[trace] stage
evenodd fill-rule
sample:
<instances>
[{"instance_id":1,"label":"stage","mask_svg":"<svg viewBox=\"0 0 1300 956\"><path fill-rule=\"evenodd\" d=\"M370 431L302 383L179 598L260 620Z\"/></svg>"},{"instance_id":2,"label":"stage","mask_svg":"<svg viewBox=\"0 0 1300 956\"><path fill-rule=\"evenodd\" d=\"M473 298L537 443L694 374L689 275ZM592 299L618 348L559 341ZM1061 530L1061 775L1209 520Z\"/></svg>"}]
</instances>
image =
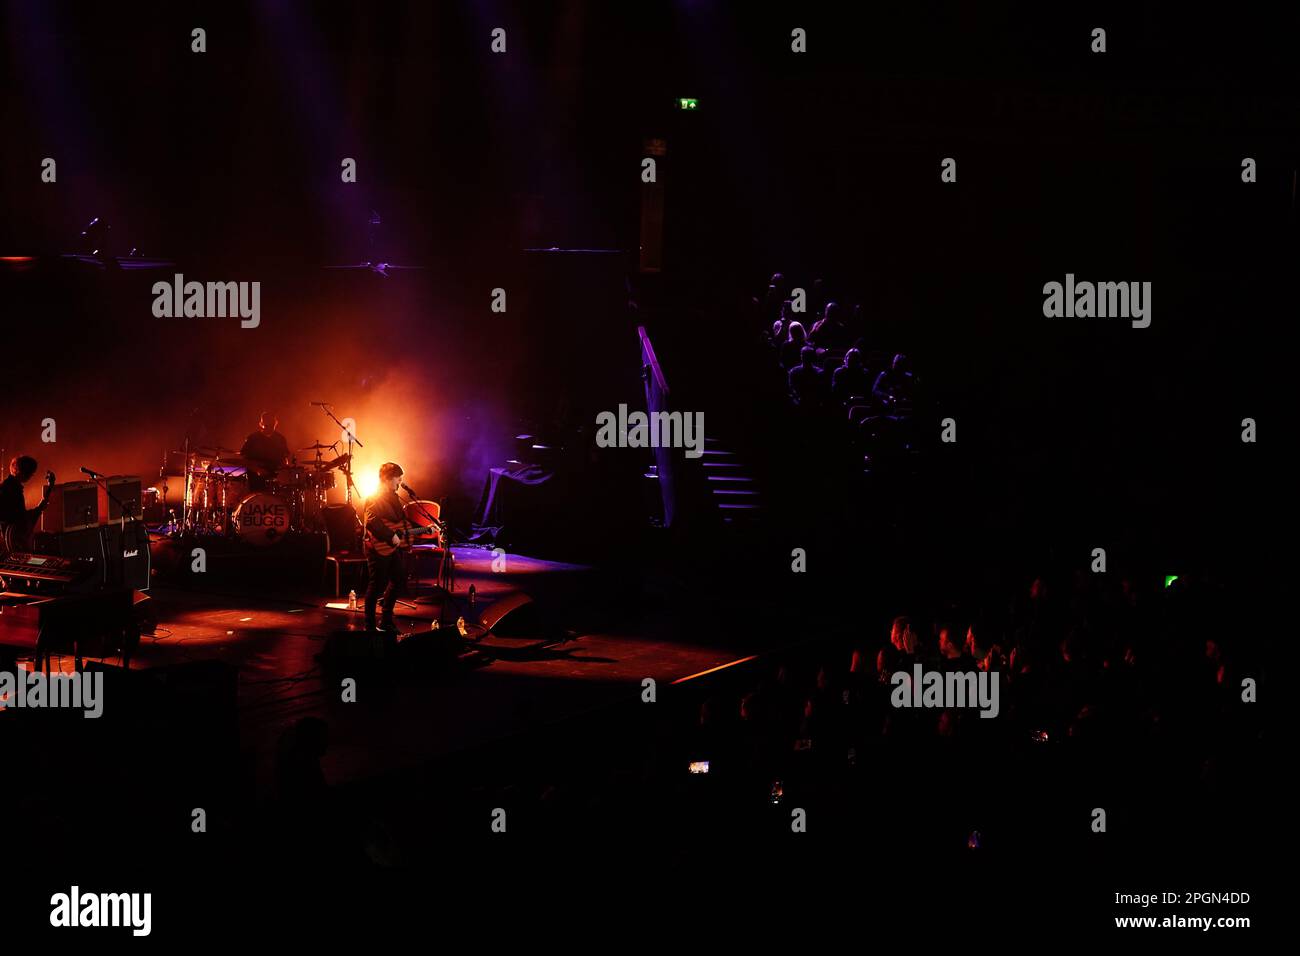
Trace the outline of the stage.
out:
<instances>
[{"instance_id":1,"label":"stage","mask_svg":"<svg viewBox=\"0 0 1300 956\"><path fill-rule=\"evenodd\" d=\"M715 644L671 638L666 627L597 605L609 594L602 573L590 567L504 553L505 572L493 572L503 556L477 547L456 548L457 582L448 611L434 598L397 605L398 641L428 634L441 613L443 635L455 630L456 617L466 618L468 636L459 640L454 661L412 666L400 658L391 668L371 667L366 659L324 668L320 659L329 637L351 631L363 641L361 611L347 610L347 598L306 591L258 594L228 586L208 590L159 586L150 592L157 623L154 634L145 634L129 668L143 672L214 660L238 669L239 747L255 800L271 796L276 742L302 718L317 717L329 724L329 745L320 765L330 784L344 784L397 769L417 766L445 755L638 696L645 677L663 684L726 664L752 651L729 640ZM502 606L524 601L544 609L516 626L497 625L502 634L484 633L478 620L491 621ZM351 673L358 681L356 702L343 703L340 681ZM72 672L72 657L54 658L52 668ZM117 667L117 657L84 659ZM475 587L477 606L469 607L468 590Z\"/></svg>"}]
</instances>

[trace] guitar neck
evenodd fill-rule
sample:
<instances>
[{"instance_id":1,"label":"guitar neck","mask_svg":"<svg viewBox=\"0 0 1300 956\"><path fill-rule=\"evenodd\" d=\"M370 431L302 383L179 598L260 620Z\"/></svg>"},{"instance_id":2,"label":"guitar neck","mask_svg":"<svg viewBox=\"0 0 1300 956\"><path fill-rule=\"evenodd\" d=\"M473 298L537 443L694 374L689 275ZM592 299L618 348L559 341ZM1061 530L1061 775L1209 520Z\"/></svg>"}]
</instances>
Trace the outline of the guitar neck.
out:
<instances>
[{"instance_id":1,"label":"guitar neck","mask_svg":"<svg viewBox=\"0 0 1300 956\"><path fill-rule=\"evenodd\" d=\"M423 527L403 529L399 534L406 537L413 536L417 536L423 534L440 533L441 529L437 527L431 526L429 527Z\"/></svg>"}]
</instances>

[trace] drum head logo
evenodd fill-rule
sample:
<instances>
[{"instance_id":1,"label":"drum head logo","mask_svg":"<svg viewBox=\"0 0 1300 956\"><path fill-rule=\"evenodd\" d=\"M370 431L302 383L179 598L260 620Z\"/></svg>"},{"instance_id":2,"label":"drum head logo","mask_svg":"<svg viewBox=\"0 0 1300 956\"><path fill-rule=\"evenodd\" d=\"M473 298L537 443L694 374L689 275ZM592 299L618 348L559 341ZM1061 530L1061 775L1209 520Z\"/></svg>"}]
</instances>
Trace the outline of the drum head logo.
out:
<instances>
[{"instance_id":1,"label":"drum head logo","mask_svg":"<svg viewBox=\"0 0 1300 956\"><path fill-rule=\"evenodd\" d=\"M290 506L279 497L259 492L244 498L234 516L239 537L246 542L256 546L266 546L278 542L288 529L290 520Z\"/></svg>"}]
</instances>

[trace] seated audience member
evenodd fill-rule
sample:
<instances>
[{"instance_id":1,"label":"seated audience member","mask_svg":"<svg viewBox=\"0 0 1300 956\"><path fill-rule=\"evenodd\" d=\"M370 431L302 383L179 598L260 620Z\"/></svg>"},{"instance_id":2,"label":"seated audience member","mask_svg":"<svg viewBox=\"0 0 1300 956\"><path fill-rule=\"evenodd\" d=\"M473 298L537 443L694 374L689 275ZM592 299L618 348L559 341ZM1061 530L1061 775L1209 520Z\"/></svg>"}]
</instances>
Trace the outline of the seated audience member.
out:
<instances>
[{"instance_id":1,"label":"seated audience member","mask_svg":"<svg viewBox=\"0 0 1300 956\"><path fill-rule=\"evenodd\" d=\"M911 402L913 380L906 356L900 353L895 355L890 366L879 374L873 386L872 394L880 403L887 406L905 405Z\"/></svg>"},{"instance_id":2,"label":"seated audience member","mask_svg":"<svg viewBox=\"0 0 1300 956\"><path fill-rule=\"evenodd\" d=\"M816 350L810 347L804 347L801 351L801 362L789 371L788 376L789 390L798 405L812 405L821 401L824 394L824 372L814 364Z\"/></svg>"},{"instance_id":3,"label":"seated audience member","mask_svg":"<svg viewBox=\"0 0 1300 956\"><path fill-rule=\"evenodd\" d=\"M869 380L867 370L862 367L861 352L856 349L850 349L845 355L842 365L832 373L832 394L838 401L843 402L854 396L865 396L869 394Z\"/></svg>"},{"instance_id":4,"label":"seated audience member","mask_svg":"<svg viewBox=\"0 0 1300 956\"><path fill-rule=\"evenodd\" d=\"M832 301L826 305L823 317L815 323L809 335L810 339L820 348L831 349L846 348L850 342L849 330L843 320L843 312L838 303Z\"/></svg>"},{"instance_id":5,"label":"seated audience member","mask_svg":"<svg viewBox=\"0 0 1300 956\"><path fill-rule=\"evenodd\" d=\"M792 307L792 300L786 299L782 304L779 318L773 325L773 342L779 346L784 341L784 333L796 319Z\"/></svg>"},{"instance_id":6,"label":"seated audience member","mask_svg":"<svg viewBox=\"0 0 1300 956\"><path fill-rule=\"evenodd\" d=\"M808 344L804 326L799 322L790 322L787 328L787 335L780 352L780 359L782 367L788 371L801 362L801 350Z\"/></svg>"}]
</instances>

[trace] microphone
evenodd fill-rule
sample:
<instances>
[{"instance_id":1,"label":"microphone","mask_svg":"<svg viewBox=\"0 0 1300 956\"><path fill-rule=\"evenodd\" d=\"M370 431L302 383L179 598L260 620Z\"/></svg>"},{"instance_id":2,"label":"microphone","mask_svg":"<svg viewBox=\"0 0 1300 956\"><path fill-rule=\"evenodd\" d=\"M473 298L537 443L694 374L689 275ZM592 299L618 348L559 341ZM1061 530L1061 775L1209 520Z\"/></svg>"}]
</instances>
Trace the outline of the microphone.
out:
<instances>
[{"instance_id":1,"label":"microphone","mask_svg":"<svg viewBox=\"0 0 1300 956\"><path fill-rule=\"evenodd\" d=\"M322 402L310 402L311 405L314 406L326 407L330 405L330 403Z\"/></svg>"},{"instance_id":2,"label":"microphone","mask_svg":"<svg viewBox=\"0 0 1300 956\"><path fill-rule=\"evenodd\" d=\"M80 471L95 479L105 477L99 473L87 468L83 466L80 469Z\"/></svg>"},{"instance_id":3,"label":"microphone","mask_svg":"<svg viewBox=\"0 0 1300 956\"><path fill-rule=\"evenodd\" d=\"M401 488L413 497L418 498L419 496L404 482L399 482Z\"/></svg>"}]
</instances>

